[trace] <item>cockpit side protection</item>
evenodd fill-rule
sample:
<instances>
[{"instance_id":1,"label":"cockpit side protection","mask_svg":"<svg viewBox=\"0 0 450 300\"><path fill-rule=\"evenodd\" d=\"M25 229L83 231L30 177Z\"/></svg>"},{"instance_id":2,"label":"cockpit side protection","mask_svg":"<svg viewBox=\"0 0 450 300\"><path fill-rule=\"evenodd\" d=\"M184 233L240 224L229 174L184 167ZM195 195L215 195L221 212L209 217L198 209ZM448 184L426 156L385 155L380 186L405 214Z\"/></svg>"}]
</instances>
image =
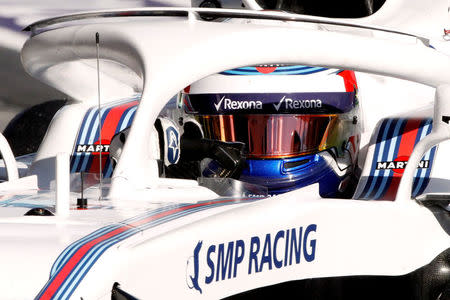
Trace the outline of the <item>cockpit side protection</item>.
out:
<instances>
[{"instance_id":1,"label":"cockpit side protection","mask_svg":"<svg viewBox=\"0 0 450 300\"><path fill-rule=\"evenodd\" d=\"M112 137L119 132L126 128L131 126L139 101L141 95L136 95L129 99L107 104L100 109L101 119L101 132L102 140L100 146L98 127L98 119L99 109L95 107L90 108L86 113L83 119L76 141L71 159L70 167L71 173L85 172L90 173L99 173L99 168L100 150L102 153L103 178L109 178L112 174L113 170L111 160L109 156L109 148Z\"/></svg>"},{"instance_id":2,"label":"cockpit side protection","mask_svg":"<svg viewBox=\"0 0 450 300\"><path fill-rule=\"evenodd\" d=\"M432 118L420 119L388 118L380 121L375 133L371 140L370 147L375 147L368 174L363 170L362 177L355 194L355 199L374 200L394 200L402 175L415 145L422 139L431 132L432 126ZM415 173L412 194L413 197L422 194L429 182L434 158L437 147L435 146L425 153ZM367 162L365 168L369 168Z\"/></svg>"}]
</instances>

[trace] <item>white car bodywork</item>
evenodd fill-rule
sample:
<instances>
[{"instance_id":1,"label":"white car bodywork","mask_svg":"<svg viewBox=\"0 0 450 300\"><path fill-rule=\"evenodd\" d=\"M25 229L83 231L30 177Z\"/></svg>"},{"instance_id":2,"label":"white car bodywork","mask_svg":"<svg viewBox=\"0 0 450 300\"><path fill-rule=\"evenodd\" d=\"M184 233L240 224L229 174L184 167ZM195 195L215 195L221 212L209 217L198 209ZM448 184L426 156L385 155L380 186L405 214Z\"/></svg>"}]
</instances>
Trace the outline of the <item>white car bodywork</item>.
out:
<instances>
[{"instance_id":1,"label":"white car bodywork","mask_svg":"<svg viewBox=\"0 0 450 300\"><path fill-rule=\"evenodd\" d=\"M70 95L75 100L56 115L25 177L19 178L8 170L9 181L1 183L0 256L0 285L5 299L67 299L109 299L115 281L136 298L186 299L202 297L216 299L283 282L311 278L373 275L402 276L426 266L450 247L449 233L428 208L411 199L411 188L415 166L430 147L440 143L432 178L448 179L446 150L449 146L450 128L441 117L450 116L450 57L431 48L428 39L381 28L366 28L366 24L381 26L391 13L353 22L294 15L276 12L165 8L102 12L48 20L30 26L33 35L24 46L22 56L24 67L30 74ZM321 199L314 185L271 198L224 198L194 181L159 178L154 148L153 123L168 100L189 84L208 75L237 67L275 62L333 67L361 71L361 79L368 73L390 76L426 85L437 91L434 103L434 125L432 132L417 145L405 170L395 201L377 201ZM71 154L84 113L98 103L96 32L100 37L100 92L102 105L138 92L142 95L125 147L109 182L101 183L103 199L99 200L99 185L88 188L84 195L88 200L88 210L77 209L78 193L69 193L69 179L67 154ZM371 132L379 118L392 114L388 106L391 99L379 99L380 103L371 100L362 103L365 115L377 115L369 119L363 141L368 145ZM233 18L270 19L246 24L229 22L205 22L198 16L209 13ZM31 208L51 208L56 216L23 216ZM428 104L428 117L431 111L429 101L415 98L409 104L412 111ZM7 168L14 168L11 157L5 156ZM419 11L418 2L418 6L407 10L405 14ZM7 145L3 142L0 149L7 152ZM427 193L434 193L432 182ZM438 193L448 193L444 186ZM57 191L46 191L54 185Z\"/></svg>"}]
</instances>

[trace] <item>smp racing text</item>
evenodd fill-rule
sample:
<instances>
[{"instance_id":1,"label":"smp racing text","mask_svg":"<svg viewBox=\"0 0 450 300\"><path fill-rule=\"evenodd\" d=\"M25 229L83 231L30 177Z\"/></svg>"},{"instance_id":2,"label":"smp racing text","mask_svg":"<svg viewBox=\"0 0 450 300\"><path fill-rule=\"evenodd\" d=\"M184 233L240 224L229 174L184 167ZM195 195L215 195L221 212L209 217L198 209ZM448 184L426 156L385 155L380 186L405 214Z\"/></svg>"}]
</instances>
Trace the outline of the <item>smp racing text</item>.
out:
<instances>
[{"instance_id":1,"label":"smp racing text","mask_svg":"<svg viewBox=\"0 0 450 300\"><path fill-rule=\"evenodd\" d=\"M210 245L202 248L203 241L199 241L194 250L194 254L188 262L188 284L189 288L198 290L202 294L202 287L204 284L208 285L214 282L221 281L237 277L246 274L251 275L257 273L269 271L273 269L278 269L302 263L314 261L316 256L316 246L317 242L315 235L317 228L317 224L311 224L305 227L304 226L279 231L274 234L270 233L264 235L254 236L248 239L240 239L223 243Z\"/></svg>"}]
</instances>

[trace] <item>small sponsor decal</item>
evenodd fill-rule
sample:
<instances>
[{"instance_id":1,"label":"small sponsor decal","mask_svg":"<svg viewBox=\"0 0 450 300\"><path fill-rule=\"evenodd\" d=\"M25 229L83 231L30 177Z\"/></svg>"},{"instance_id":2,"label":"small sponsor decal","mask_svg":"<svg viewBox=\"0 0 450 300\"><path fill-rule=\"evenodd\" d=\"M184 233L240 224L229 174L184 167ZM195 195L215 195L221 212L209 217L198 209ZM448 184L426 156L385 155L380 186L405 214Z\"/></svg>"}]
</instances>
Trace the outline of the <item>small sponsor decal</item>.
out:
<instances>
[{"instance_id":1,"label":"small sponsor decal","mask_svg":"<svg viewBox=\"0 0 450 300\"><path fill-rule=\"evenodd\" d=\"M262 108L262 102L257 100L256 101L250 100L243 100L241 101L237 100L232 100L223 96L219 101L218 103L214 103L214 104L216 111L227 110L256 110L254 109L261 110Z\"/></svg>"},{"instance_id":2,"label":"small sponsor decal","mask_svg":"<svg viewBox=\"0 0 450 300\"><path fill-rule=\"evenodd\" d=\"M109 142L106 144L80 144L76 146L76 152L79 153L86 153L99 154L100 152L105 153L109 153L109 146L110 148Z\"/></svg>"},{"instance_id":3,"label":"small sponsor decal","mask_svg":"<svg viewBox=\"0 0 450 300\"><path fill-rule=\"evenodd\" d=\"M198 282L199 278L199 253L201 249L203 241L199 241L196 246L194 250L194 255L188 259L188 268L189 266L193 269L187 269L187 283L189 288L191 289L195 289L200 292L200 295L202 293L202 289L200 287Z\"/></svg>"},{"instance_id":4,"label":"small sponsor decal","mask_svg":"<svg viewBox=\"0 0 450 300\"><path fill-rule=\"evenodd\" d=\"M274 107L278 112L283 103L286 110L307 109L312 109L321 108L322 106L322 100L318 99L304 100L294 100L285 96L283 96L279 102L278 104L273 104Z\"/></svg>"},{"instance_id":5,"label":"small sponsor decal","mask_svg":"<svg viewBox=\"0 0 450 300\"><path fill-rule=\"evenodd\" d=\"M450 41L450 29L444 29L444 32L443 39L447 41Z\"/></svg>"},{"instance_id":6,"label":"small sponsor decal","mask_svg":"<svg viewBox=\"0 0 450 300\"><path fill-rule=\"evenodd\" d=\"M409 156L402 156L398 157L392 161L387 161L377 162L376 170L391 170L396 173L403 174L408 162L409 158ZM430 161L428 160L421 160L419 163L418 168L428 168L430 165Z\"/></svg>"},{"instance_id":7,"label":"small sponsor decal","mask_svg":"<svg viewBox=\"0 0 450 300\"><path fill-rule=\"evenodd\" d=\"M314 237L317 230L317 224L310 224L309 226L280 230L274 234L268 233L264 235L257 235L247 239L239 239L222 243L207 245L203 247L204 241L199 241L195 247L192 256L187 260L186 279L188 287L202 293L205 287L214 283L242 276L246 276L262 272L269 272L273 270L306 263L310 263L316 259L316 249L317 239Z\"/></svg>"},{"instance_id":8,"label":"small sponsor decal","mask_svg":"<svg viewBox=\"0 0 450 300\"><path fill-rule=\"evenodd\" d=\"M177 163L180 155L179 135L178 132L173 126L169 126L166 130L166 140L168 141L167 150L167 160L172 164L173 164Z\"/></svg>"}]
</instances>

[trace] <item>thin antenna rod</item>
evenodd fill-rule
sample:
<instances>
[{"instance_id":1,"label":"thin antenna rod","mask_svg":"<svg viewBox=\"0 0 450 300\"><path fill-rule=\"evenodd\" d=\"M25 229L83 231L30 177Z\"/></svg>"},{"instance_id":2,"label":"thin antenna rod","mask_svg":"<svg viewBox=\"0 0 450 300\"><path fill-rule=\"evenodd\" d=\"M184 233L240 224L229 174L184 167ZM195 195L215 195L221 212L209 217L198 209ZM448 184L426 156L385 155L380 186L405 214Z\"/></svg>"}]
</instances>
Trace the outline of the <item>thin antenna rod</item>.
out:
<instances>
[{"instance_id":1,"label":"thin antenna rod","mask_svg":"<svg viewBox=\"0 0 450 300\"><path fill-rule=\"evenodd\" d=\"M100 83L100 75L99 54L99 45L100 41L99 34L100 33L96 32L96 41L97 61L97 65L98 97L98 120L99 142L99 150L100 148L99 155L99 176L100 180L99 183L100 191L99 200L103 199L102 198L102 179L103 175L102 164L102 139L101 126L102 128L101 119L101 104Z\"/></svg>"}]
</instances>

